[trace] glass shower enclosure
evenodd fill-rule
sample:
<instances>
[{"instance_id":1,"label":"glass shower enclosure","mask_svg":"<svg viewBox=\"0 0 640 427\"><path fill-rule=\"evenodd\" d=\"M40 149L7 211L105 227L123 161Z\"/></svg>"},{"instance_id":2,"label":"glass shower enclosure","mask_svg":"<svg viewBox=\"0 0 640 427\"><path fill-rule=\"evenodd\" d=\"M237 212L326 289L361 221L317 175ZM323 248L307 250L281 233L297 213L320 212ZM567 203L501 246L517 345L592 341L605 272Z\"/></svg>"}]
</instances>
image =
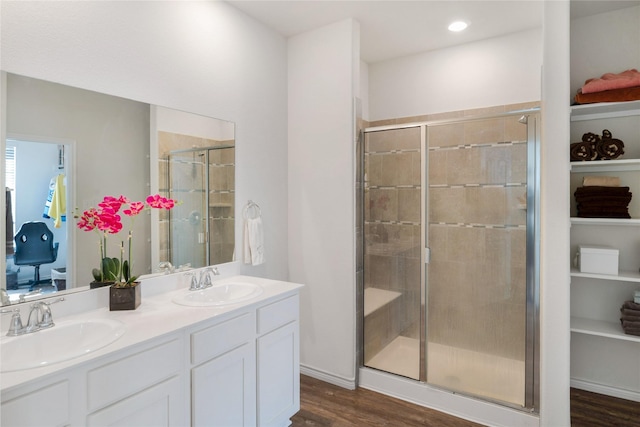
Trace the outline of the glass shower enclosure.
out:
<instances>
[{"instance_id":1,"label":"glass shower enclosure","mask_svg":"<svg viewBox=\"0 0 640 427\"><path fill-rule=\"evenodd\" d=\"M363 240L364 288L362 349L364 366L399 375L445 389L529 410L537 406L537 222L537 162L538 116L536 111L528 110L495 115L365 129L363 156Z\"/></svg>"},{"instance_id":2,"label":"glass shower enclosure","mask_svg":"<svg viewBox=\"0 0 640 427\"><path fill-rule=\"evenodd\" d=\"M169 218L168 236L169 258L174 265L183 265L188 263L195 268L232 261L234 256L234 244L235 214L234 210L235 178L235 146L217 146L208 148L197 148L173 151L168 156L168 181L169 197L180 201L173 209L165 213Z\"/></svg>"}]
</instances>

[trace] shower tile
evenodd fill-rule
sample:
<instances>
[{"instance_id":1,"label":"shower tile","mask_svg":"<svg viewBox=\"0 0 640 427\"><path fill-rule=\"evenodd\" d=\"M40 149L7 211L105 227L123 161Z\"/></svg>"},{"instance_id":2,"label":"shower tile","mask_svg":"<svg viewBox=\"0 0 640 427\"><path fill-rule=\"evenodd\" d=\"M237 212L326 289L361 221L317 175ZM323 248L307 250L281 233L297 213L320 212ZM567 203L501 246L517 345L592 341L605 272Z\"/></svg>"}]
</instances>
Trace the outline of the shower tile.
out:
<instances>
[{"instance_id":1,"label":"shower tile","mask_svg":"<svg viewBox=\"0 0 640 427\"><path fill-rule=\"evenodd\" d=\"M464 125L460 122L455 124L433 126L428 128L428 145L430 148L437 147L449 147L462 145L465 143L464 138Z\"/></svg>"},{"instance_id":2,"label":"shower tile","mask_svg":"<svg viewBox=\"0 0 640 427\"><path fill-rule=\"evenodd\" d=\"M446 112L431 114L427 116L428 121L433 121L448 120L460 118L464 117L464 111L456 111L452 112Z\"/></svg>"},{"instance_id":3,"label":"shower tile","mask_svg":"<svg viewBox=\"0 0 640 427\"><path fill-rule=\"evenodd\" d=\"M480 262L486 249L485 244L485 233L486 229L482 228L456 227L452 227L448 230L447 255L448 260L455 260L466 263L473 263Z\"/></svg>"},{"instance_id":4,"label":"shower tile","mask_svg":"<svg viewBox=\"0 0 640 427\"><path fill-rule=\"evenodd\" d=\"M505 189L506 197L506 224L513 225L526 225L526 187L508 187Z\"/></svg>"},{"instance_id":5,"label":"shower tile","mask_svg":"<svg viewBox=\"0 0 640 427\"><path fill-rule=\"evenodd\" d=\"M421 190L413 188L400 188L398 191L398 221L420 222L421 206Z\"/></svg>"},{"instance_id":6,"label":"shower tile","mask_svg":"<svg viewBox=\"0 0 640 427\"><path fill-rule=\"evenodd\" d=\"M383 158L387 155L383 154L370 154L365 157L365 181L371 186L378 186L383 185L384 181L382 175L382 164Z\"/></svg>"},{"instance_id":7,"label":"shower tile","mask_svg":"<svg viewBox=\"0 0 640 427\"><path fill-rule=\"evenodd\" d=\"M464 144L479 144L501 142L505 141L504 134L504 119L499 118L497 119L491 119L467 122L464 125Z\"/></svg>"},{"instance_id":8,"label":"shower tile","mask_svg":"<svg viewBox=\"0 0 640 427\"><path fill-rule=\"evenodd\" d=\"M428 170L427 172L429 185L440 185L447 184L447 176L448 172L447 161L447 151L429 151L428 156Z\"/></svg>"},{"instance_id":9,"label":"shower tile","mask_svg":"<svg viewBox=\"0 0 640 427\"><path fill-rule=\"evenodd\" d=\"M429 217L430 222L459 223L464 221L464 212L460 209L464 199L464 188L431 188L429 192Z\"/></svg>"},{"instance_id":10,"label":"shower tile","mask_svg":"<svg viewBox=\"0 0 640 427\"><path fill-rule=\"evenodd\" d=\"M499 106L483 107L474 109L464 110L464 117L475 116L488 115L495 114L499 114L507 111L507 108L503 105Z\"/></svg>"},{"instance_id":11,"label":"shower tile","mask_svg":"<svg viewBox=\"0 0 640 427\"><path fill-rule=\"evenodd\" d=\"M370 220L375 221L375 220L382 221L393 221L397 220L397 190L393 189L372 189L369 191L370 195Z\"/></svg>"},{"instance_id":12,"label":"shower tile","mask_svg":"<svg viewBox=\"0 0 640 427\"><path fill-rule=\"evenodd\" d=\"M427 245L431 250L431 262L443 262L447 260L447 256L448 250L447 251L448 237L448 227L440 225L430 225L428 231L428 241Z\"/></svg>"},{"instance_id":13,"label":"shower tile","mask_svg":"<svg viewBox=\"0 0 640 427\"><path fill-rule=\"evenodd\" d=\"M452 185L459 184L482 183L483 179L483 153L481 149L475 148L469 148L467 149L462 149L446 151L447 184Z\"/></svg>"},{"instance_id":14,"label":"shower tile","mask_svg":"<svg viewBox=\"0 0 640 427\"><path fill-rule=\"evenodd\" d=\"M416 152L407 152L403 153L398 153L394 155L395 159L395 169L396 169L394 185L414 185L414 178L413 167L416 162L415 159L420 157L420 154Z\"/></svg>"}]
</instances>

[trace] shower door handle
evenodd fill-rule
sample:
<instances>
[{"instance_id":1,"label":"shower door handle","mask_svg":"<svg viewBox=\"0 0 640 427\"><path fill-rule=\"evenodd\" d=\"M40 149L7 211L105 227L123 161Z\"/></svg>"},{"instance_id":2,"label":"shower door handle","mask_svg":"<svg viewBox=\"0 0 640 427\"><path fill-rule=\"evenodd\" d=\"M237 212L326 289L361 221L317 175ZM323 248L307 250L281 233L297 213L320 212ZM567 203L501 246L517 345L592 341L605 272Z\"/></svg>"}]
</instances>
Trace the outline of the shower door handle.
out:
<instances>
[{"instance_id":1,"label":"shower door handle","mask_svg":"<svg viewBox=\"0 0 640 427\"><path fill-rule=\"evenodd\" d=\"M425 264L429 264L431 259L431 251L429 247L425 247L425 251L424 260Z\"/></svg>"}]
</instances>

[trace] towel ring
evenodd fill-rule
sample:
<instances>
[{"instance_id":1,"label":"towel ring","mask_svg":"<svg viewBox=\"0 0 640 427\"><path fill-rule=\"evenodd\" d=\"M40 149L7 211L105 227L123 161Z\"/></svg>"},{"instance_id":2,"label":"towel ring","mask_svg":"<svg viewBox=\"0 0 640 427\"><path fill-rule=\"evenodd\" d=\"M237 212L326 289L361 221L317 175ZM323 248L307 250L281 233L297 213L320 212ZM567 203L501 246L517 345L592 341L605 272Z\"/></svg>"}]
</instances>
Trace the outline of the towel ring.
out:
<instances>
[{"instance_id":1,"label":"towel ring","mask_svg":"<svg viewBox=\"0 0 640 427\"><path fill-rule=\"evenodd\" d=\"M255 219L260 217L261 215L261 210L258 204L250 200L249 200L247 204L244 208L243 211L243 218L246 219Z\"/></svg>"}]
</instances>

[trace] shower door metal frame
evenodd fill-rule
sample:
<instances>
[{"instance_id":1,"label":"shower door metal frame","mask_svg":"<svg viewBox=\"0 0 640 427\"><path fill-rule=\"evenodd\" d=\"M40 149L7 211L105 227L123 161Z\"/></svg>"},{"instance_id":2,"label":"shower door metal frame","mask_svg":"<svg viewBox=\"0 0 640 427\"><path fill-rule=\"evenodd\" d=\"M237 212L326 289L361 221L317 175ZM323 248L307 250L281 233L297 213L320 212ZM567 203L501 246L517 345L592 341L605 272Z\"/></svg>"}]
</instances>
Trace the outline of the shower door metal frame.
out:
<instances>
[{"instance_id":1,"label":"shower door metal frame","mask_svg":"<svg viewBox=\"0 0 640 427\"><path fill-rule=\"evenodd\" d=\"M426 315L427 299L427 283L426 266L429 262L430 250L427 246L428 236L428 128L432 127L507 117L520 116L519 122L527 126L527 199L526 224L526 293L525 374L524 407L500 401L499 404L538 413L539 407L539 344L539 311L540 223L540 108L517 110L494 114L470 116L460 118L363 128L364 134L389 130L395 130L421 127L421 206L422 211L421 226L422 243L421 248L421 279L420 288L421 292L420 335L420 381L428 384L426 372L426 343L428 328ZM365 158L363 149L362 160ZM492 401L489 397L484 400Z\"/></svg>"}]
</instances>

